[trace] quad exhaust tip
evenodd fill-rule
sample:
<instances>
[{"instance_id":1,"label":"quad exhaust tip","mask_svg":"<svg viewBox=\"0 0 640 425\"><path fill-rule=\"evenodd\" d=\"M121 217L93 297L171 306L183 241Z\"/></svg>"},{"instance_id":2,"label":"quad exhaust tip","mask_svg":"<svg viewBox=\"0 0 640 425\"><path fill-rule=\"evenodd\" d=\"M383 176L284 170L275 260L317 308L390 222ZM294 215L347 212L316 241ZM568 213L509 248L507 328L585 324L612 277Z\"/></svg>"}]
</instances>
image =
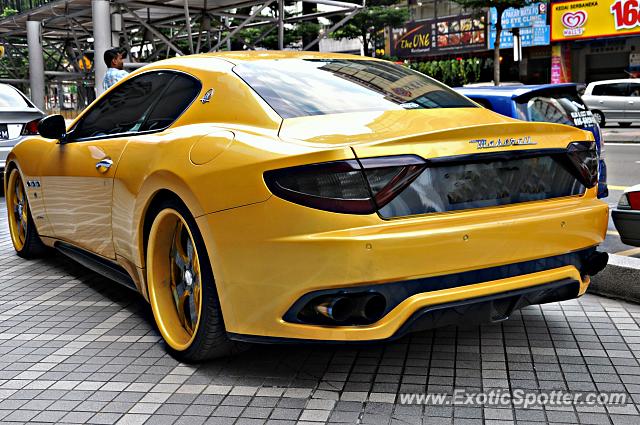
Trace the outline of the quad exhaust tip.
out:
<instances>
[{"instance_id":1,"label":"quad exhaust tip","mask_svg":"<svg viewBox=\"0 0 640 425\"><path fill-rule=\"evenodd\" d=\"M352 315L354 304L350 298L344 297L336 297L316 305L315 310L321 315L335 322L344 322Z\"/></svg>"},{"instance_id":2,"label":"quad exhaust tip","mask_svg":"<svg viewBox=\"0 0 640 425\"><path fill-rule=\"evenodd\" d=\"M331 297L324 297L315 302L314 310L318 314L331 322L338 324L369 324L374 323L380 319L385 313L387 303L385 297L378 293L363 293L359 294L339 295Z\"/></svg>"},{"instance_id":3,"label":"quad exhaust tip","mask_svg":"<svg viewBox=\"0 0 640 425\"><path fill-rule=\"evenodd\" d=\"M608 262L609 257L607 253L603 252L595 251L586 258L585 259L581 271L582 275L594 276L605 268Z\"/></svg>"}]
</instances>

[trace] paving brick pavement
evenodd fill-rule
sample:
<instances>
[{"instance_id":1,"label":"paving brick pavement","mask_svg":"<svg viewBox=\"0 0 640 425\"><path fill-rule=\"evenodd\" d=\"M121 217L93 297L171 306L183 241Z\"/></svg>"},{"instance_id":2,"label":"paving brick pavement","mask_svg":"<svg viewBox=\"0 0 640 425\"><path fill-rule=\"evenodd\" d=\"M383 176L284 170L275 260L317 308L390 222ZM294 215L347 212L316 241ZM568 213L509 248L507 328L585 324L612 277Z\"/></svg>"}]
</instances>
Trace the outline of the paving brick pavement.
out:
<instances>
[{"instance_id":1,"label":"paving brick pavement","mask_svg":"<svg viewBox=\"0 0 640 425\"><path fill-rule=\"evenodd\" d=\"M414 334L395 342L357 345L315 345L257 346L237 357L193 365L181 364L166 354L148 306L138 295L56 254L45 260L26 261L14 255L6 225L6 214L2 209L0 220L0 423L185 424L292 424L296 423L397 424L538 424L542 423L587 424L639 424L640 386L640 306L590 295L574 301L529 307L501 324L448 328ZM630 403L623 406L538 406L526 409L515 406L407 405L395 403L398 393L450 392L457 388L473 392L496 388L537 392L553 390L580 391L619 391L628 394Z\"/></svg>"}]
</instances>

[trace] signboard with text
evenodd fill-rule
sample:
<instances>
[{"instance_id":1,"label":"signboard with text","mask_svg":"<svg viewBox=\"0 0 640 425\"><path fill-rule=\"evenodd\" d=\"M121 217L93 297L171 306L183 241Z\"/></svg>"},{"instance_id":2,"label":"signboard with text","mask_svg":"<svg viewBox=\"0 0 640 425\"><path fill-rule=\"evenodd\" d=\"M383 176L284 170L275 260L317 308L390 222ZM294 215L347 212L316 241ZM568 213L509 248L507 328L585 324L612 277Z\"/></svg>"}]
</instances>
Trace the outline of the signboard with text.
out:
<instances>
[{"instance_id":1,"label":"signboard with text","mask_svg":"<svg viewBox=\"0 0 640 425\"><path fill-rule=\"evenodd\" d=\"M550 28L547 24L547 11L548 5L545 3L535 3L521 8L510 8L505 11L502 16L502 23L503 31L501 32L500 43L500 48L513 48L513 34L510 29L518 28L522 47L526 47L546 45L550 44ZM491 8L489 14L491 24L489 34L488 47L492 48L495 42L496 34L497 12L495 8Z\"/></svg>"},{"instance_id":2,"label":"signboard with text","mask_svg":"<svg viewBox=\"0 0 640 425\"><path fill-rule=\"evenodd\" d=\"M640 33L640 0L599 0L595 1L573 1L551 4L551 41L559 41L636 34Z\"/></svg>"},{"instance_id":3,"label":"signboard with text","mask_svg":"<svg viewBox=\"0 0 640 425\"><path fill-rule=\"evenodd\" d=\"M408 23L405 27L392 30L390 44L390 56L396 56L400 58L408 58L439 54L473 51L486 49L486 16L464 16L450 17L433 20L420 21Z\"/></svg>"}]
</instances>

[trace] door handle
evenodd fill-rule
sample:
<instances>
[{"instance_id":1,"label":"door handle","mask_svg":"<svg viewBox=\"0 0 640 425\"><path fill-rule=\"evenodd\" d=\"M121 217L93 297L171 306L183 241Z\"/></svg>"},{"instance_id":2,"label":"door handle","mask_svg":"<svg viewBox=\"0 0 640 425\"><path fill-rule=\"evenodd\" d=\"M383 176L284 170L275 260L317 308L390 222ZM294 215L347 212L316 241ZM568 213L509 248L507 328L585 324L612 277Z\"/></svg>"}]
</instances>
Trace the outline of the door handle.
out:
<instances>
[{"instance_id":1,"label":"door handle","mask_svg":"<svg viewBox=\"0 0 640 425\"><path fill-rule=\"evenodd\" d=\"M102 173L106 173L113 164L113 161L109 158L105 158L96 163L96 170Z\"/></svg>"}]
</instances>

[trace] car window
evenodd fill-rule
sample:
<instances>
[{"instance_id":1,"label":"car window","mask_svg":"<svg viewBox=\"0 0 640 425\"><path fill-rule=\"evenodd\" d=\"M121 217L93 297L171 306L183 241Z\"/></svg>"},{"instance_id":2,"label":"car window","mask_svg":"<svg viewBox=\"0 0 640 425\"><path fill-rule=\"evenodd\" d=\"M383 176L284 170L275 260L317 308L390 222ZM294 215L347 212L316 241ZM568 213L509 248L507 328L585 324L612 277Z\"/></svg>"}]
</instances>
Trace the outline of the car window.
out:
<instances>
[{"instance_id":1,"label":"car window","mask_svg":"<svg viewBox=\"0 0 640 425\"><path fill-rule=\"evenodd\" d=\"M140 131L141 126L146 118L146 114L155 103L155 101L168 86L176 74L162 71L146 73L124 82L109 93L87 112L71 132L72 141L95 137Z\"/></svg>"},{"instance_id":2,"label":"car window","mask_svg":"<svg viewBox=\"0 0 640 425\"><path fill-rule=\"evenodd\" d=\"M593 95L610 96L628 96L627 83L613 83L609 84L602 84L594 86L592 93Z\"/></svg>"},{"instance_id":3,"label":"car window","mask_svg":"<svg viewBox=\"0 0 640 425\"><path fill-rule=\"evenodd\" d=\"M20 108L31 107L31 105L14 89L10 86L0 84L0 107L5 108Z\"/></svg>"},{"instance_id":4,"label":"car window","mask_svg":"<svg viewBox=\"0 0 640 425\"><path fill-rule=\"evenodd\" d=\"M355 112L413 109L448 108L472 108L478 106L446 86L411 69L388 62L369 60L337 59L284 59L240 63L234 67L234 72L254 90L283 118Z\"/></svg>"},{"instance_id":5,"label":"car window","mask_svg":"<svg viewBox=\"0 0 640 425\"><path fill-rule=\"evenodd\" d=\"M629 83L628 86L628 96L635 97L640 97L640 84L638 83Z\"/></svg>"},{"instance_id":6,"label":"car window","mask_svg":"<svg viewBox=\"0 0 640 425\"><path fill-rule=\"evenodd\" d=\"M200 82L194 78L183 74L176 74L170 84L162 95L161 101L157 102L146 118L139 131L147 131L160 130L168 127L181 115L198 95L201 88Z\"/></svg>"},{"instance_id":7,"label":"car window","mask_svg":"<svg viewBox=\"0 0 640 425\"><path fill-rule=\"evenodd\" d=\"M595 123L593 116L576 91L560 90L534 92L533 96L517 99L516 104L517 104L518 118L528 121L541 122L547 122L563 124L585 129L593 127Z\"/></svg>"}]
</instances>

